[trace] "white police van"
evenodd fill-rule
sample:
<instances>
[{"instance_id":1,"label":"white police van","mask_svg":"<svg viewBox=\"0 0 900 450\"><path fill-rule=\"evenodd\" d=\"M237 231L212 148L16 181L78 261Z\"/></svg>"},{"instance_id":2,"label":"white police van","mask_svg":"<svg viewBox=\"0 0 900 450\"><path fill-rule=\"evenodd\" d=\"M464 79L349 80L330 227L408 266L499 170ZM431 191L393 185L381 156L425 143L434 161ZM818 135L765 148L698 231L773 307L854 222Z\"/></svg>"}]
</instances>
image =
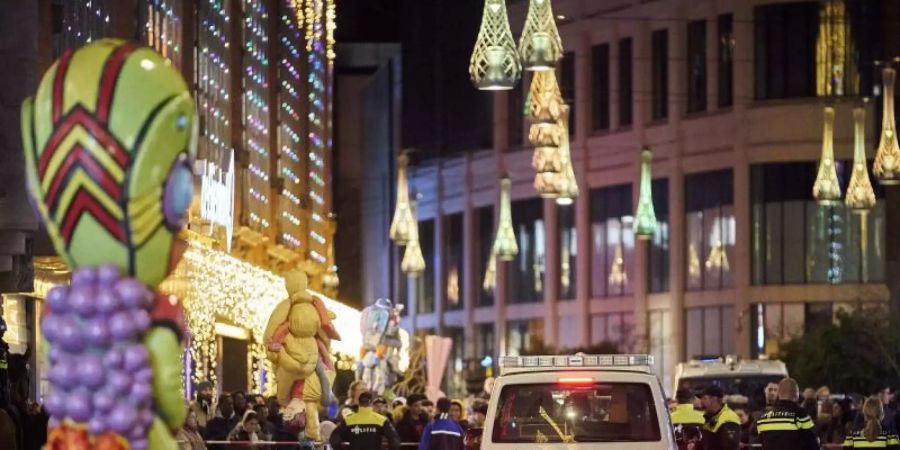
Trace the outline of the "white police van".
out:
<instances>
[{"instance_id":1,"label":"white police van","mask_svg":"<svg viewBox=\"0 0 900 450\"><path fill-rule=\"evenodd\" d=\"M654 360L648 355L590 355L578 354L566 356L539 356L503 357L500 361L501 370L493 389L481 441L481 450L547 450L560 449L675 450L676 446L662 387L650 368Z\"/></svg>"},{"instance_id":2,"label":"white police van","mask_svg":"<svg viewBox=\"0 0 900 450\"><path fill-rule=\"evenodd\" d=\"M745 403L751 412L765 408L765 389L768 383L777 383L782 379L788 376L788 371L784 362L778 360L762 359L745 360L733 355L727 355L723 357L715 357L696 359L676 365L673 392L679 389L686 389L697 392L710 385L715 385L721 387L725 393L727 401L732 402Z\"/></svg>"}]
</instances>

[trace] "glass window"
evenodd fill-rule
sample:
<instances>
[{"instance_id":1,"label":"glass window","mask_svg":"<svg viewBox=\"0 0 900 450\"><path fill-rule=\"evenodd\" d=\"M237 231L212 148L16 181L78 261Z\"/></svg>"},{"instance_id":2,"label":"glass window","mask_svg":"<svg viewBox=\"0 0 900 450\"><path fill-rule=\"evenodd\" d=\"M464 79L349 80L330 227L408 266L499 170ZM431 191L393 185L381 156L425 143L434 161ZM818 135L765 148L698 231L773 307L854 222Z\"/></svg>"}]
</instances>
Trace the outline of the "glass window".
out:
<instances>
[{"instance_id":1,"label":"glass window","mask_svg":"<svg viewBox=\"0 0 900 450\"><path fill-rule=\"evenodd\" d=\"M573 135L575 131L576 115L575 86L576 59L574 52L565 52L561 61L559 68L559 78L561 94L566 102L570 109L570 114L569 118L570 122L569 131L570 135Z\"/></svg>"},{"instance_id":2,"label":"glass window","mask_svg":"<svg viewBox=\"0 0 900 450\"><path fill-rule=\"evenodd\" d=\"M509 145L512 147L519 147L523 145L524 123L524 100L523 87L524 81L520 81L513 89L509 91L507 95L508 109L508 133Z\"/></svg>"},{"instance_id":3,"label":"glass window","mask_svg":"<svg viewBox=\"0 0 900 450\"><path fill-rule=\"evenodd\" d=\"M804 329L805 333L810 333L824 326L826 327L833 324L833 302L810 302L805 304L804 325Z\"/></svg>"},{"instance_id":4,"label":"glass window","mask_svg":"<svg viewBox=\"0 0 900 450\"><path fill-rule=\"evenodd\" d=\"M444 277L444 281L443 285L446 290L446 306L447 310L461 309L463 305L464 292L463 288L464 284L463 279L464 274L463 251L463 243L464 239L463 226L463 217L462 213L450 215L445 217L446 232L444 258L445 256Z\"/></svg>"},{"instance_id":5,"label":"glass window","mask_svg":"<svg viewBox=\"0 0 900 450\"><path fill-rule=\"evenodd\" d=\"M632 38L625 38L618 41L618 79L619 97L618 101L619 113L619 126L624 127L631 126L633 117L632 106L632 87L633 83L632 76Z\"/></svg>"},{"instance_id":6,"label":"glass window","mask_svg":"<svg viewBox=\"0 0 900 450\"><path fill-rule=\"evenodd\" d=\"M695 308L687 308L685 316L685 330L686 358L700 359L710 356L718 356L734 353L735 348L734 341L735 337L734 328L735 319L733 305L719 306Z\"/></svg>"},{"instance_id":7,"label":"glass window","mask_svg":"<svg viewBox=\"0 0 900 450\"><path fill-rule=\"evenodd\" d=\"M498 416L494 423L492 443L522 443L547 442L551 443L570 442L658 442L661 438L653 396L649 385L645 383L600 383L570 384L553 382L538 384L512 384L503 387L498 403Z\"/></svg>"},{"instance_id":8,"label":"glass window","mask_svg":"<svg viewBox=\"0 0 900 450\"><path fill-rule=\"evenodd\" d=\"M436 283L433 264L435 251L434 244L434 220L419 221L419 236L420 244L426 265L425 271L416 278L417 292L417 313L433 313L435 310L435 285Z\"/></svg>"},{"instance_id":9,"label":"glass window","mask_svg":"<svg viewBox=\"0 0 900 450\"><path fill-rule=\"evenodd\" d=\"M477 333L475 339L475 353L474 357L481 361L486 356L490 356L496 360L497 355L495 351L495 338L494 323L487 323L485 324L478 324L475 328Z\"/></svg>"},{"instance_id":10,"label":"glass window","mask_svg":"<svg viewBox=\"0 0 900 450\"><path fill-rule=\"evenodd\" d=\"M610 60L610 52L609 44L605 43L592 47L592 124L594 130L608 130L610 126Z\"/></svg>"},{"instance_id":11,"label":"glass window","mask_svg":"<svg viewBox=\"0 0 900 450\"><path fill-rule=\"evenodd\" d=\"M717 61L718 83L718 98L717 102L719 107L723 108L731 106L733 102L733 71L734 49L733 24L733 18L732 14L723 14L718 17L718 50Z\"/></svg>"},{"instance_id":12,"label":"glass window","mask_svg":"<svg viewBox=\"0 0 900 450\"><path fill-rule=\"evenodd\" d=\"M755 93L756 99L773 99L814 96L816 92L816 42L819 14L818 2L798 2L794 3L774 4L758 6L754 9Z\"/></svg>"},{"instance_id":13,"label":"glass window","mask_svg":"<svg viewBox=\"0 0 900 450\"><path fill-rule=\"evenodd\" d=\"M687 66L688 94L687 113L706 111L707 103L706 49L706 20L696 20L688 23L687 34Z\"/></svg>"},{"instance_id":14,"label":"glass window","mask_svg":"<svg viewBox=\"0 0 900 450\"><path fill-rule=\"evenodd\" d=\"M564 206L558 208L560 248L560 299L573 299L577 296L576 287L576 265L577 252L576 215L574 206Z\"/></svg>"},{"instance_id":15,"label":"glass window","mask_svg":"<svg viewBox=\"0 0 900 450\"><path fill-rule=\"evenodd\" d=\"M476 275L480 281L477 285L478 293L476 306L488 306L493 304L494 300L494 293L493 289L484 289L484 277L491 254L495 232L494 228L494 209L491 205L476 209L478 237L476 243L477 247L476 254L479 255L477 263L477 270Z\"/></svg>"},{"instance_id":16,"label":"glass window","mask_svg":"<svg viewBox=\"0 0 900 450\"><path fill-rule=\"evenodd\" d=\"M648 344L650 353L654 358L653 371L665 387L671 386L671 376L669 365L674 347L671 332L671 313L667 310L654 310L648 312L648 329L649 339Z\"/></svg>"},{"instance_id":17,"label":"glass window","mask_svg":"<svg viewBox=\"0 0 900 450\"><path fill-rule=\"evenodd\" d=\"M669 235L668 212L668 184L667 179L657 179L652 181L652 194L654 209L657 219L657 228L651 242L648 268L650 283L649 292L667 292L669 288Z\"/></svg>"},{"instance_id":18,"label":"glass window","mask_svg":"<svg viewBox=\"0 0 900 450\"><path fill-rule=\"evenodd\" d=\"M530 320L515 320L507 322L507 344L506 355L513 356L518 356L523 353L526 353L537 347L543 340L543 334L544 328L542 319L534 319Z\"/></svg>"},{"instance_id":19,"label":"glass window","mask_svg":"<svg viewBox=\"0 0 900 450\"><path fill-rule=\"evenodd\" d=\"M732 287L734 283L732 269L734 261L735 229L732 176L730 169L686 175L685 182L686 240L687 290L713 290Z\"/></svg>"},{"instance_id":20,"label":"glass window","mask_svg":"<svg viewBox=\"0 0 900 450\"><path fill-rule=\"evenodd\" d=\"M832 206L819 206L810 196L818 165L813 162L754 164L751 168L752 262L752 282L757 285L778 284L879 282L884 280L884 201L883 188L873 179L877 202L876 207L865 215L855 214L840 204ZM842 192L846 192L850 163L838 161L836 165L842 185Z\"/></svg>"},{"instance_id":21,"label":"glass window","mask_svg":"<svg viewBox=\"0 0 900 450\"><path fill-rule=\"evenodd\" d=\"M651 52L652 56L651 73L651 116L653 120L663 119L667 117L668 107L668 37L666 29L662 29L653 31L651 37Z\"/></svg>"},{"instance_id":22,"label":"glass window","mask_svg":"<svg viewBox=\"0 0 900 450\"><path fill-rule=\"evenodd\" d=\"M629 347L632 330L633 313L608 313L606 314L596 314L591 316L591 343L595 344L606 343L615 343L622 351Z\"/></svg>"},{"instance_id":23,"label":"glass window","mask_svg":"<svg viewBox=\"0 0 900 450\"><path fill-rule=\"evenodd\" d=\"M592 297L608 297L628 295L633 292L634 268L633 260L634 252L634 236L632 228L633 217L631 195L631 184L594 189L590 190L593 243L591 259L592 263Z\"/></svg>"},{"instance_id":24,"label":"glass window","mask_svg":"<svg viewBox=\"0 0 900 450\"><path fill-rule=\"evenodd\" d=\"M542 199L537 198L512 202L512 217L519 248L519 254L509 265L509 299L511 303L543 302L545 263L545 243Z\"/></svg>"},{"instance_id":25,"label":"glass window","mask_svg":"<svg viewBox=\"0 0 900 450\"><path fill-rule=\"evenodd\" d=\"M448 389L447 395L456 397L464 395L465 382L464 377L464 367L466 344L464 329L460 327L445 327L442 332L444 336L449 337L453 342L445 370L445 385Z\"/></svg>"}]
</instances>

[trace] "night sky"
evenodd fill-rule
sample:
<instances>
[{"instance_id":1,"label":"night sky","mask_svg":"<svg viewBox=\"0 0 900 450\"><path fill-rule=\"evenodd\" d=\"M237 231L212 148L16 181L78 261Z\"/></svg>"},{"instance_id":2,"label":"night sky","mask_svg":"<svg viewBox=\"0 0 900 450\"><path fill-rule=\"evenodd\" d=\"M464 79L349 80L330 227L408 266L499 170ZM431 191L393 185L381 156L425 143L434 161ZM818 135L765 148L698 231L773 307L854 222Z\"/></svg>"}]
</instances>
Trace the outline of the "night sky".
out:
<instances>
[{"instance_id":1,"label":"night sky","mask_svg":"<svg viewBox=\"0 0 900 450\"><path fill-rule=\"evenodd\" d=\"M468 60L478 32L483 4L483 0L346 0L338 3L338 26L336 38L340 42L399 42L402 46L404 91L403 96L403 147L420 149L419 157L449 156L460 152L491 148L491 94L479 91L473 87L468 77Z\"/></svg>"}]
</instances>

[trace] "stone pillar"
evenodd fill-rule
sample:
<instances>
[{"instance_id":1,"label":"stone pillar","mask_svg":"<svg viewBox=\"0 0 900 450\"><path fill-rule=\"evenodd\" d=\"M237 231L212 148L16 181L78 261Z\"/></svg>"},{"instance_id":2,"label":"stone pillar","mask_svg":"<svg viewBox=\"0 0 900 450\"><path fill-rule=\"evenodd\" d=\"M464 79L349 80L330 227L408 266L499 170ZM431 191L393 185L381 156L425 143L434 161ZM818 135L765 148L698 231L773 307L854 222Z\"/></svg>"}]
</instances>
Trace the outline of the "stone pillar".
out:
<instances>
[{"instance_id":1,"label":"stone pillar","mask_svg":"<svg viewBox=\"0 0 900 450\"><path fill-rule=\"evenodd\" d=\"M508 123L510 116L508 109L508 98L509 92L500 92L494 96L493 121L494 121L493 148L496 160L496 169L497 179L494 184L494 229L496 230L499 219L499 177L507 172L503 154L508 150ZM494 302L496 311L495 336L495 348L498 355L506 355L506 333L507 328L506 309L508 301L508 279L509 263L496 259L496 280L494 292Z\"/></svg>"},{"instance_id":2,"label":"stone pillar","mask_svg":"<svg viewBox=\"0 0 900 450\"><path fill-rule=\"evenodd\" d=\"M588 35L578 37L576 44L576 109L580 112L576 118L576 137L572 151L573 168L579 187L579 195L574 204L575 212L576 242L577 248L576 267L571 269L575 271L576 279L575 301L577 305L577 342L584 347L590 344L590 317L589 310L590 288L591 235L590 224L590 189L587 181L589 160L587 140L590 133L591 115L591 48Z\"/></svg>"},{"instance_id":3,"label":"stone pillar","mask_svg":"<svg viewBox=\"0 0 900 450\"><path fill-rule=\"evenodd\" d=\"M545 274L543 282L544 290L544 343L549 346L555 346L559 339L559 321L558 306L560 286L560 256L559 219L555 199L544 199L543 204L543 213L545 248Z\"/></svg>"},{"instance_id":4,"label":"stone pillar","mask_svg":"<svg viewBox=\"0 0 900 450\"><path fill-rule=\"evenodd\" d=\"M735 327L734 337L736 341L734 347L738 355L745 358L750 357L750 334L749 293L751 278L751 252L750 175L746 144L749 138L739 126L738 134L735 138L733 174L733 200L736 228L734 260L742 263L734 265L734 283L737 293L737 297L734 307L736 323L724 325ZM753 47L748 45L736 45L734 52L734 112L736 123L746 123L747 107L753 95L752 61L753 57ZM753 42L752 10L751 6L738 2L734 14L734 34L736 42Z\"/></svg>"},{"instance_id":5,"label":"stone pillar","mask_svg":"<svg viewBox=\"0 0 900 450\"><path fill-rule=\"evenodd\" d=\"M463 276L462 292L463 309L465 328L465 354L469 357L475 357L477 328L474 326L475 322L474 310L481 286L480 279L484 275L478 272L478 260L476 228L476 212L472 204L473 177L471 168L472 160L471 152L464 155L464 181L465 185L464 193L463 228L463 260L461 264Z\"/></svg>"},{"instance_id":6,"label":"stone pillar","mask_svg":"<svg viewBox=\"0 0 900 450\"><path fill-rule=\"evenodd\" d=\"M437 182L435 199L436 205L434 220L434 236L433 243L434 247L433 251L434 256L433 261L426 261L426 270L433 270L435 279L434 300L435 334L439 336L443 336L443 318L445 313L446 305L445 267L446 263L445 258L445 223L443 211L443 165L440 160L437 165L437 171L436 176Z\"/></svg>"}]
</instances>

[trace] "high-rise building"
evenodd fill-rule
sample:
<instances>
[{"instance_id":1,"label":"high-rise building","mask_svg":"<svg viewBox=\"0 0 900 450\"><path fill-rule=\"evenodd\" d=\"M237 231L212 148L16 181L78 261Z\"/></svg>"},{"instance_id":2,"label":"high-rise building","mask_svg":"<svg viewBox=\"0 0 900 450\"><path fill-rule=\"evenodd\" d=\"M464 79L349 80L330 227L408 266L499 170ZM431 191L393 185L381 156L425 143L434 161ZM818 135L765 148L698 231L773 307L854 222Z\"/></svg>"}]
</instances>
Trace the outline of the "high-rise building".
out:
<instances>
[{"instance_id":1,"label":"high-rise building","mask_svg":"<svg viewBox=\"0 0 900 450\"><path fill-rule=\"evenodd\" d=\"M570 350L608 342L624 351L646 351L656 356L656 371L669 388L674 364L696 356L735 354L750 357L777 352L779 343L833 320L839 311L856 306L887 303L885 191L874 181L878 205L867 215L855 214L843 206L819 207L811 196L822 142L823 101L836 103L835 145L839 176L846 191L852 154L852 108L863 95L877 97L866 106L869 158L877 145L880 119L877 99L880 74L872 62L894 56L886 42L897 39L897 30L885 12L892 2L836 1L729 1L685 7L680 1L629 2L556 0L553 5L566 54L557 72L565 100L572 108L572 158L581 193L572 206L561 206L536 194L522 110L529 77L516 89L494 97L492 148L474 149L464 156L423 162L411 170L410 186L419 196L419 237L428 268L419 278L410 278L399 300L408 303L403 324L419 333L435 333L455 338L448 374L460 371L466 359L513 355L543 346ZM512 178L512 220L520 250L513 262L498 263L495 289L482 288L496 226L499 177L505 172ZM647 242L636 239L631 229L638 198L641 148L645 145L654 150L652 197L658 222L656 233ZM514 29L523 21L528 2L510 2L510 19Z\"/></svg>"}]
</instances>

